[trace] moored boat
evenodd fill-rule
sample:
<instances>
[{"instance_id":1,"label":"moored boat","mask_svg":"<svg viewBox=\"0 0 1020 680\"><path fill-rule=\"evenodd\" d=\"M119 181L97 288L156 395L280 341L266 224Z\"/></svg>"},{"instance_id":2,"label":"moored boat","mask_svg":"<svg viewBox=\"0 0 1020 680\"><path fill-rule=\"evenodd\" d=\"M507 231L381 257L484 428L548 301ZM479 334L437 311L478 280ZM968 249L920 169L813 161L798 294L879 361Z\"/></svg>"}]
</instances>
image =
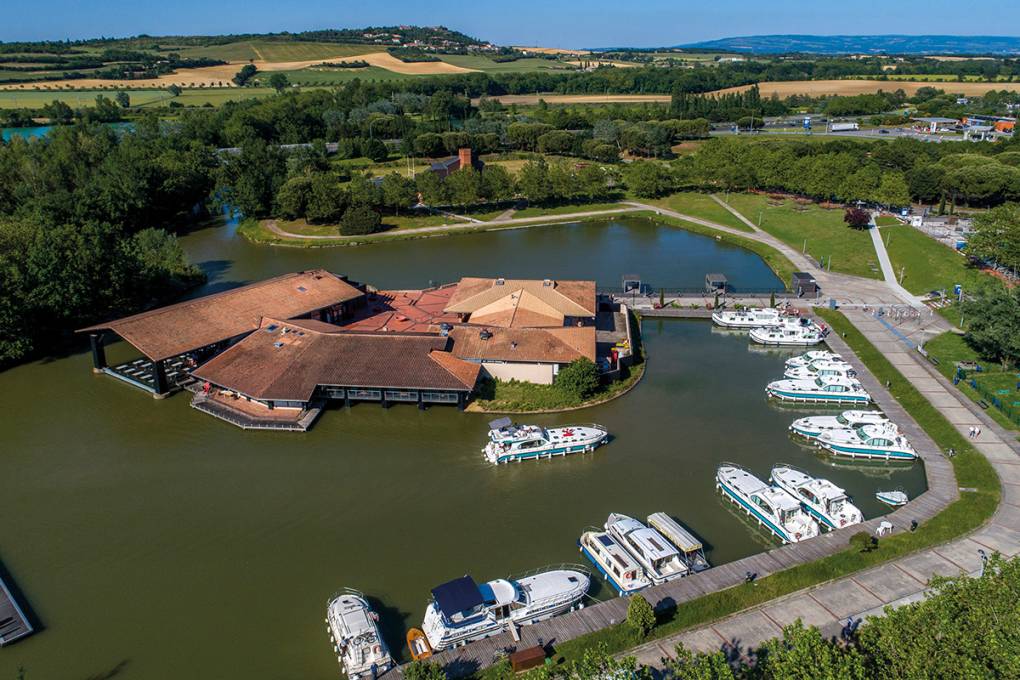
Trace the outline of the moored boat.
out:
<instances>
[{"instance_id":1,"label":"moored boat","mask_svg":"<svg viewBox=\"0 0 1020 680\"><path fill-rule=\"evenodd\" d=\"M536 425L521 425L513 423L509 417L490 422L489 441L483 450L486 460L494 464L567 455L577 453L593 451L608 439L608 431L602 426L593 424L546 428Z\"/></svg>"},{"instance_id":2,"label":"moored boat","mask_svg":"<svg viewBox=\"0 0 1020 680\"><path fill-rule=\"evenodd\" d=\"M770 327L755 328L750 331L749 336L752 341L759 344L771 346L809 346L817 344L824 340L824 333L805 319L801 319L801 324L790 326L785 325Z\"/></svg>"},{"instance_id":3,"label":"moored boat","mask_svg":"<svg viewBox=\"0 0 1020 680\"><path fill-rule=\"evenodd\" d=\"M905 492L901 490L895 490L893 491L880 491L875 494L877 500L893 507L897 507L905 505L909 500L909 498Z\"/></svg>"},{"instance_id":4,"label":"moored boat","mask_svg":"<svg viewBox=\"0 0 1020 680\"><path fill-rule=\"evenodd\" d=\"M821 376L830 376L851 378L855 378L857 374L855 369L849 364L840 360L836 361L824 360L818 360L805 366L789 367L785 369L784 377L791 379L810 379Z\"/></svg>"},{"instance_id":5,"label":"moored boat","mask_svg":"<svg viewBox=\"0 0 1020 680\"><path fill-rule=\"evenodd\" d=\"M624 547L637 561L641 565L652 584L656 585L685 576L690 572L687 566L682 560L678 550L656 530L647 526L635 519L622 514L612 513L608 517L605 527L606 531Z\"/></svg>"},{"instance_id":6,"label":"moored boat","mask_svg":"<svg viewBox=\"0 0 1020 680\"><path fill-rule=\"evenodd\" d=\"M738 310L715 310L712 315L712 320L716 325L727 328L747 329L780 325L782 317L780 310L772 308L745 308Z\"/></svg>"},{"instance_id":7,"label":"moored boat","mask_svg":"<svg viewBox=\"0 0 1020 680\"><path fill-rule=\"evenodd\" d=\"M528 625L551 618L581 606L590 584L590 576L584 568L576 565L566 565L553 569L543 570L514 579L496 579L479 585L468 575L435 587L432 591L432 600L427 607L422 628L432 651L436 652L501 633L512 627Z\"/></svg>"},{"instance_id":8,"label":"moored boat","mask_svg":"<svg viewBox=\"0 0 1020 680\"><path fill-rule=\"evenodd\" d=\"M406 639L408 648L413 661L423 660L432 656L432 649L424 632L418 628L412 628L407 632Z\"/></svg>"},{"instance_id":9,"label":"moored boat","mask_svg":"<svg viewBox=\"0 0 1020 680\"><path fill-rule=\"evenodd\" d=\"M800 380L783 379L771 382L766 386L766 391L769 396L785 401L809 402L846 403L868 404L871 400L870 395L857 380L842 377L826 376L812 379Z\"/></svg>"},{"instance_id":10,"label":"moored boat","mask_svg":"<svg viewBox=\"0 0 1020 680\"><path fill-rule=\"evenodd\" d=\"M578 543L580 551L591 561L621 596L626 596L649 586L651 582L638 562L613 536L606 532L592 529L583 533Z\"/></svg>"},{"instance_id":11,"label":"moored boat","mask_svg":"<svg viewBox=\"0 0 1020 680\"><path fill-rule=\"evenodd\" d=\"M913 460L917 458L917 454L909 442L893 424L867 424L859 427L825 431L815 438L819 446L836 455L858 458L879 458L893 460Z\"/></svg>"},{"instance_id":12,"label":"moored boat","mask_svg":"<svg viewBox=\"0 0 1020 680\"><path fill-rule=\"evenodd\" d=\"M708 569L710 565L704 553L703 544L694 535L666 513L659 512L651 514L647 518L648 525L656 529L676 547L680 553L682 559L691 571L696 573Z\"/></svg>"},{"instance_id":13,"label":"moored boat","mask_svg":"<svg viewBox=\"0 0 1020 680\"><path fill-rule=\"evenodd\" d=\"M859 427L866 424L892 424L883 413L876 411L848 410L834 416L828 415L809 416L795 420L789 427L790 431L801 436L811 439L815 438L825 431Z\"/></svg>"},{"instance_id":14,"label":"moored boat","mask_svg":"<svg viewBox=\"0 0 1020 680\"><path fill-rule=\"evenodd\" d=\"M772 468L770 480L774 485L793 495L810 514L826 529L837 529L861 523L864 515L850 500L845 491L826 479L812 477L803 471L789 465L780 465Z\"/></svg>"},{"instance_id":15,"label":"moored boat","mask_svg":"<svg viewBox=\"0 0 1020 680\"><path fill-rule=\"evenodd\" d=\"M717 469L716 486L724 495L784 543L793 543L817 536L819 532L818 523L804 511L797 499L784 490L770 486L743 468L732 464L724 464Z\"/></svg>"},{"instance_id":16,"label":"moored boat","mask_svg":"<svg viewBox=\"0 0 1020 680\"><path fill-rule=\"evenodd\" d=\"M812 350L803 354L787 359L784 365L789 368L805 366L815 361L826 360L831 361L842 360L841 355L827 350Z\"/></svg>"},{"instance_id":17,"label":"moored boat","mask_svg":"<svg viewBox=\"0 0 1020 680\"><path fill-rule=\"evenodd\" d=\"M394 663L386 645L380 635L377 623L378 617L373 611L362 593L352 589L344 589L328 601L326 621L328 630L340 663L348 677L352 679L375 677L393 668Z\"/></svg>"}]
</instances>

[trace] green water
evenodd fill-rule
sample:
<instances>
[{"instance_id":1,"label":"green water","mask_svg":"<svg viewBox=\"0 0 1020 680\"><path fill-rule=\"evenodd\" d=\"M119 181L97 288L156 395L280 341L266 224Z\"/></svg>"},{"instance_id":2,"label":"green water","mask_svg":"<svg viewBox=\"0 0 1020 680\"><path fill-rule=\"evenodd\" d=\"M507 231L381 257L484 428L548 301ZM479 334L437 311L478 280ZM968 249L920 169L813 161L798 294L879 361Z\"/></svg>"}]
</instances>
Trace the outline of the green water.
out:
<instances>
[{"instance_id":1,"label":"green water","mask_svg":"<svg viewBox=\"0 0 1020 680\"><path fill-rule=\"evenodd\" d=\"M377 602L390 644L403 654L403 631L420 623L430 587L466 572L485 579L579 558L575 542L581 531L615 511L642 517L660 509L680 518L706 541L713 564L738 559L769 545L713 493L714 470L723 460L744 464L764 478L774 462L790 462L845 486L869 517L883 511L872 495L876 489L902 486L912 495L924 489L923 468L839 467L787 438L786 426L802 412L769 406L762 386L781 372L783 353L753 351L743 335L716 332L703 321L645 321L642 331L650 358L646 378L634 391L617 401L579 413L528 419L543 424L595 421L608 427L615 439L593 455L493 468L481 460L487 417L444 408L358 406L329 411L308 434L247 433L192 410L181 395L160 402L108 378L91 374L86 353L18 367L0 374L3 456L0 490L8 515L0 539L0 557L44 626L41 632L0 652L0 677L51 680L97 678L337 678L338 670L323 623L326 598L341 586L357 587ZM709 269L686 259L691 251L732 260L727 275L752 277L762 263L742 251L718 253L712 240L639 223L508 232L340 251L284 251L253 249L216 228L186 238L188 252L214 270L210 288L318 263L384 285L414 285L425 279L453 280L461 270L490 274L493 260L506 275L584 274L611 282L637 265L626 258L646 248L646 272L698 279ZM585 264L565 260L557 239L583 253ZM111 348L112 360L128 350L122 343ZM536 240L552 249L532 252Z\"/></svg>"}]
</instances>

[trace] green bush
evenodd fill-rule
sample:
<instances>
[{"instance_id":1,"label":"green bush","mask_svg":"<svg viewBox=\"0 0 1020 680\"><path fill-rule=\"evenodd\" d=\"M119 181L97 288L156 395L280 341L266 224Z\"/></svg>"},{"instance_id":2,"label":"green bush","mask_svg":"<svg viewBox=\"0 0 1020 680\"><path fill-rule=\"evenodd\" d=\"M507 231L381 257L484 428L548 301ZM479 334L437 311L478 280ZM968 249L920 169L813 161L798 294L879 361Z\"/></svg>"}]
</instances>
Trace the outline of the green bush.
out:
<instances>
[{"instance_id":1,"label":"green bush","mask_svg":"<svg viewBox=\"0 0 1020 680\"><path fill-rule=\"evenodd\" d=\"M656 624L656 619L654 611L651 605L645 598L638 594L634 594L629 599L627 615L627 624L642 638L646 637Z\"/></svg>"},{"instance_id":2,"label":"green bush","mask_svg":"<svg viewBox=\"0 0 1020 680\"><path fill-rule=\"evenodd\" d=\"M340 233L343 235L365 235L374 233L379 231L381 223L380 215L370 207L366 205L354 205L345 211L340 222Z\"/></svg>"},{"instance_id":3,"label":"green bush","mask_svg":"<svg viewBox=\"0 0 1020 680\"><path fill-rule=\"evenodd\" d=\"M587 399L598 390L600 383L600 378L597 366L589 359L583 357L573 361L560 371L556 378L555 385L566 393L581 400Z\"/></svg>"},{"instance_id":4,"label":"green bush","mask_svg":"<svg viewBox=\"0 0 1020 680\"><path fill-rule=\"evenodd\" d=\"M441 666L437 663L422 661L414 661L403 668L403 677L407 680L446 680L448 676Z\"/></svg>"}]
</instances>

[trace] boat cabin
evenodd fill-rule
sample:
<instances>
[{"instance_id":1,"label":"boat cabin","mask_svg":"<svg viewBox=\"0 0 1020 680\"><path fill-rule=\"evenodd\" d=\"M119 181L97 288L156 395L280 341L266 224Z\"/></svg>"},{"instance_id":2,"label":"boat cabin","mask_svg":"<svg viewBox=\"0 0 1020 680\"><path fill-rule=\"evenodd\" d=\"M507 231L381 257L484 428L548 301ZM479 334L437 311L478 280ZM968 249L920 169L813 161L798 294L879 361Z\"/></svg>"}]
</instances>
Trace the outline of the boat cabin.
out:
<instances>
[{"instance_id":1,"label":"boat cabin","mask_svg":"<svg viewBox=\"0 0 1020 680\"><path fill-rule=\"evenodd\" d=\"M751 495L751 502L773 517L778 518L781 524L785 525L796 518L801 512L800 502L783 490L766 486L765 488Z\"/></svg>"},{"instance_id":2,"label":"boat cabin","mask_svg":"<svg viewBox=\"0 0 1020 680\"><path fill-rule=\"evenodd\" d=\"M642 578L643 574L641 567L629 553L611 536L607 533L599 532L590 532L585 535L585 546L602 566L610 572L609 577L622 586Z\"/></svg>"},{"instance_id":3,"label":"boat cabin","mask_svg":"<svg viewBox=\"0 0 1020 680\"><path fill-rule=\"evenodd\" d=\"M542 446L548 442L548 435L543 427L532 425L521 425L514 423L508 416L490 422L490 440L497 444L519 450Z\"/></svg>"},{"instance_id":4,"label":"boat cabin","mask_svg":"<svg viewBox=\"0 0 1020 680\"><path fill-rule=\"evenodd\" d=\"M704 548L702 542L667 514L662 512L658 512L648 516L647 521L649 525L654 528L677 548L683 561L695 572L709 567L707 559L704 554Z\"/></svg>"},{"instance_id":5,"label":"boat cabin","mask_svg":"<svg viewBox=\"0 0 1020 680\"><path fill-rule=\"evenodd\" d=\"M438 610L450 625L455 626L475 618L487 610L493 610L497 619L506 618L513 604L517 602L519 593L511 582L501 579L478 585L471 576L466 575L432 589L432 596Z\"/></svg>"},{"instance_id":6,"label":"boat cabin","mask_svg":"<svg viewBox=\"0 0 1020 680\"><path fill-rule=\"evenodd\" d=\"M840 513L848 502L848 498L844 490L838 487L828 480L820 479L813 479L797 489L798 493L811 505L824 508L828 514L834 516Z\"/></svg>"},{"instance_id":7,"label":"boat cabin","mask_svg":"<svg viewBox=\"0 0 1020 680\"><path fill-rule=\"evenodd\" d=\"M626 548L634 553L640 562L657 574L671 574L678 571L686 572L687 568L680 560L679 552L654 529L647 527L636 520L630 518L618 520L613 527L626 541Z\"/></svg>"}]
</instances>

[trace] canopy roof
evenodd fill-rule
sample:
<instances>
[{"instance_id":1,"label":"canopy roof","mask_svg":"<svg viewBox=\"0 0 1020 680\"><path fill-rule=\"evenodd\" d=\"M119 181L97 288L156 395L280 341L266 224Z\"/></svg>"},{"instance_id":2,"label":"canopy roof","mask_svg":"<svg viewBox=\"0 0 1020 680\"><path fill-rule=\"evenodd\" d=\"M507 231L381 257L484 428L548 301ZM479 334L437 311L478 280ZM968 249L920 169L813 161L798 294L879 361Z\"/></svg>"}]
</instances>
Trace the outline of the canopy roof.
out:
<instances>
[{"instance_id":1,"label":"canopy roof","mask_svg":"<svg viewBox=\"0 0 1020 680\"><path fill-rule=\"evenodd\" d=\"M562 326L566 317L594 317L596 313L596 289L594 281L573 281L498 279L465 277L460 280L444 311L468 315L469 323L508 327L551 327Z\"/></svg>"},{"instance_id":2,"label":"canopy roof","mask_svg":"<svg viewBox=\"0 0 1020 680\"><path fill-rule=\"evenodd\" d=\"M431 591L436 604L442 613L447 617L473 609L484 602L483 594L471 576L466 575L435 587Z\"/></svg>"},{"instance_id":3,"label":"canopy roof","mask_svg":"<svg viewBox=\"0 0 1020 680\"><path fill-rule=\"evenodd\" d=\"M338 276L322 269L288 274L89 327L80 331L112 330L154 361L162 360L256 330L264 317L287 319L303 315L362 296L363 292Z\"/></svg>"}]
</instances>

